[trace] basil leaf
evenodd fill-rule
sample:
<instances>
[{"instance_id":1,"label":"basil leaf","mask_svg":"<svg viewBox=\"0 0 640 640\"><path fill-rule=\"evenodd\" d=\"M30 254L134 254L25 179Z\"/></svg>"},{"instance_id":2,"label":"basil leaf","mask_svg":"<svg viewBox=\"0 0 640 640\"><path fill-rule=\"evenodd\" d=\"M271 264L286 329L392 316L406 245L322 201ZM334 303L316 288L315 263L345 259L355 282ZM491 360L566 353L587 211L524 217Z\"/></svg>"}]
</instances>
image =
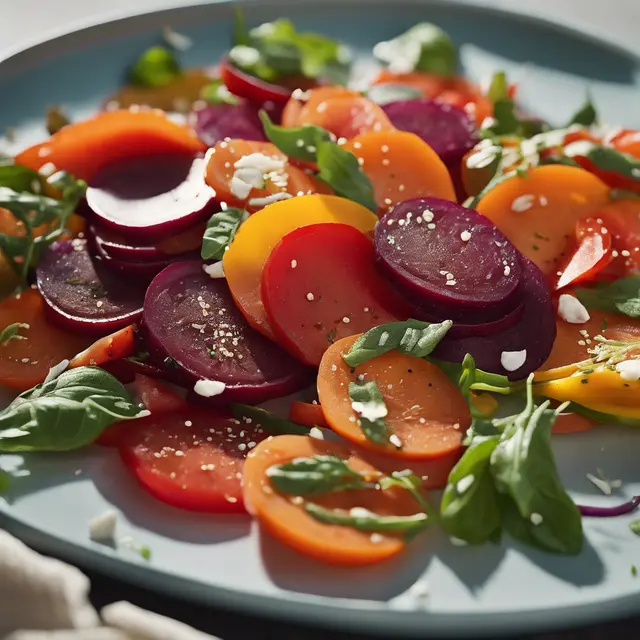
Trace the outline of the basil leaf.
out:
<instances>
[{"instance_id":1,"label":"basil leaf","mask_svg":"<svg viewBox=\"0 0 640 640\"><path fill-rule=\"evenodd\" d=\"M368 90L367 97L378 105L385 105L393 102L419 99L423 98L423 93L413 87L399 83L386 82L374 85Z\"/></svg>"},{"instance_id":2,"label":"basil leaf","mask_svg":"<svg viewBox=\"0 0 640 640\"><path fill-rule=\"evenodd\" d=\"M508 92L509 88L507 77L505 72L502 71L494 73L486 96L494 103L509 98Z\"/></svg>"},{"instance_id":3,"label":"basil leaf","mask_svg":"<svg viewBox=\"0 0 640 640\"><path fill-rule=\"evenodd\" d=\"M422 480L410 471L396 471L392 472L391 476L382 478L378 482L380 488L384 490L393 487L398 487L406 490L412 495L423 511L433 519L438 517L432 506L423 495L422 492L424 489Z\"/></svg>"},{"instance_id":4,"label":"basil leaf","mask_svg":"<svg viewBox=\"0 0 640 640\"><path fill-rule=\"evenodd\" d=\"M24 323L15 323L5 327L0 334L0 344L4 345L13 339L22 340L27 339L26 337L19 334L20 329L29 329L31 325Z\"/></svg>"},{"instance_id":5,"label":"basil leaf","mask_svg":"<svg viewBox=\"0 0 640 640\"><path fill-rule=\"evenodd\" d=\"M10 488L12 481L12 475L2 469L0 469L0 496L6 495Z\"/></svg>"},{"instance_id":6,"label":"basil leaf","mask_svg":"<svg viewBox=\"0 0 640 640\"><path fill-rule=\"evenodd\" d=\"M0 165L0 187L5 187L16 192L25 192L39 193L41 190L41 181L38 173L29 168L11 163L12 164L4 164Z\"/></svg>"},{"instance_id":7,"label":"basil leaf","mask_svg":"<svg viewBox=\"0 0 640 640\"><path fill-rule=\"evenodd\" d=\"M259 114L267 137L275 146L287 156L298 159L313 162L317 161L317 150L319 143L331 141L331 134L326 130L314 125L304 125L300 127L290 128L280 126L273 123L266 112L262 110Z\"/></svg>"},{"instance_id":8,"label":"basil leaf","mask_svg":"<svg viewBox=\"0 0 640 640\"><path fill-rule=\"evenodd\" d=\"M41 451L66 451L80 448L94 441L106 427L116 421L136 418L146 415L132 399L122 384L106 371L96 367L79 367L64 372L58 377L21 394L0 414L0 452Z\"/></svg>"},{"instance_id":9,"label":"basil leaf","mask_svg":"<svg viewBox=\"0 0 640 640\"><path fill-rule=\"evenodd\" d=\"M129 80L132 84L149 87L162 87L167 85L181 75L181 71L180 66L174 53L169 49L162 46L153 46L145 51L130 69L129 76Z\"/></svg>"},{"instance_id":10,"label":"basil leaf","mask_svg":"<svg viewBox=\"0 0 640 640\"><path fill-rule=\"evenodd\" d=\"M287 434L302 435L308 435L311 429L285 419L279 418L263 408L243 404L233 403L230 406L232 414L237 420L250 421L261 427L265 431L273 435L283 435Z\"/></svg>"},{"instance_id":11,"label":"basil leaf","mask_svg":"<svg viewBox=\"0 0 640 640\"><path fill-rule=\"evenodd\" d=\"M71 122L69 118L64 112L60 106L54 106L47 109L46 116L46 128L50 135L53 135L59 131L64 127L70 124Z\"/></svg>"},{"instance_id":12,"label":"basil leaf","mask_svg":"<svg viewBox=\"0 0 640 640\"><path fill-rule=\"evenodd\" d=\"M596 124L598 120L597 112L589 97L585 103L572 117L568 122L567 127L574 125L581 125L587 127Z\"/></svg>"},{"instance_id":13,"label":"basil leaf","mask_svg":"<svg viewBox=\"0 0 640 640\"><path fill-rule=\"evenodd\" d=\"M312 517L322 523L343 526L348 526L364 532L394 532L403 533L412 536L422 531L428 525L428 516L424 512L409 516L383 516L372 513L368 515L350 515L354 510L348 511L327 509L312 503L305 503L305 511Z\"/></svg>"},{"instance_id":14,"label":"basil leaf","mask_svg":"<svg viewBox=\"0 0 640 640\"><path fill-rule=\"evenodd\" d=\"M373 53L376 58L390 67L391 71L401 73L409 73L413 71L421 71L447 77L454 75L457 67L457 52L451 40L445 32L435 25L430 23L419 23L404 33L391 40L379 43L373 48Z\"/></svg>"},{"instance_id":15,"label":"basil leaf","mask_svg":"<svg viewBox=\"0 0 640 640\"><path fill-rule=\"evenodd\" d=\"M317 146L317 162L319 171L317 178L329 185L334 191L336 195L350 199L377 213L378 206L374 197L373 186L370 180L362 170L355 155L334 143L328 142L320 142Z\"/></svg>"},{"instance_id":16,"label":"basil leaf","mask_svg":"<svg viewBox=\"0 0 640 640\"><path fill-rule=\"evenodd\" d=\"M200 98L208 103L213 105L224 104L236 105L240 103L239 98L231 93L224 84L221 79L218 78L211 81L212 82L201 89Z\"/></svg>"},{"instance_id":17,"label":"basil leaf","mask_svg":"<svg viewBox=\"0 0 640 640\"><path fill-rule=\"evenodd\" d=\"M365 383L350 382L348 390L354 411L359 415L360 425L363 433L367 439L378 444L385 444L389 443L389 436L387 424L383 419L387 414L387 409L382 395L375 381L369 381ZM381 416L373 419L364 416L363 414L377 415Z\"/></svg>"},{"instance_id":18,"label":"basil leaf","mask_svg":"<svg viewBox=\"0 0 640 640\"><path fill-rule=\"evenodd\" d=\"M353 344L347 353L342 356L345 362L351 367L355 367L394 349L402 353L422 359L431 353L444 337L452 325L452 321L447 320L440 323L429 323L410 319L403 322L393 322L378 326L361 335Z\"/></svg>"},{"instance_id":19,"label":"basil leaf","mask_svg":"<svg viewBox=\"0 0 640 640\"><path fill-rule=\"evenodd\" d=\"M346 462L336 456L328 455L318 455L311 458L297 458L287 464L271 466L267 471L268 478L277 491L284 494L298 496L309 496L348 490L375 488L376 483L367 481L365 477L350 468Z\"/></svg>"},{"instance_id":20,"label":"basil leaf","mask_svg":"<svg viewBox=\"0 0 640 640\"><path fill-rule=\"evenodd\" d=\"M640 318L640 276L631 276L616 280L610 283L601 283L592 288L575 288L575 294L582 304L589 309L617 312L633 318Z\"/></svg>"},{"instance_id":21,"label":"basil leaf","mask_svg":"<svg viewBox=\"0 0 640 640\"><path fill-rule=\"evenodd\" d=\"M472 544L480 544L492 539L501 529L501 516L498 495L490 470L491 457L498 444L498 435L487 437L475 437L456 466L451 471L440 507L440 514L442 526L448 534Z\"/></svg>"},{"instance_id":22,"label":"basil leaf","mask_svg":"<svg viewBox=\"0 0 640 640\"><path fill-rule=\"evenodd\" d=\"M221 260L227 248L232 242L240 226L249 215L245 210L234 208L227 208L226 210L213 214L208 222L203 237L201 252L201 256L203 260Z\"/></svg>"},{"instance_id":23,"label":"basil leaf","mask_svg":"<svg viewBox=\"0 0 640 640\"><path fill-rule=\"evenodd\" d=\"M633 520L629 525L630 530L635 534L635 535L640 536L640 520Z\"/></svg>"}]
</instances>

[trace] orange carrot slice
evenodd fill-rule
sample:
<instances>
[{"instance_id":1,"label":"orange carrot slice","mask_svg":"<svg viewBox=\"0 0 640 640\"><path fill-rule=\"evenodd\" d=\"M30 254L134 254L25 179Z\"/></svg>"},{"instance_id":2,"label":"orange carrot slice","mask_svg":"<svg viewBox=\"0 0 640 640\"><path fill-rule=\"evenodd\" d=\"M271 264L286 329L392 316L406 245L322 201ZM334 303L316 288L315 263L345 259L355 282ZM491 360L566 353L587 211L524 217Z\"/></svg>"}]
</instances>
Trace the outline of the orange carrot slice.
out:
<instances>
[{"instance_id":1,"label":"orange carrot slice","mask_svg":"<svg viewBox=\"0 0 640 640\"><path fill-rule=\"evenodd\" d=\"M85 350L75 356L69 363L69 368L85 366L97 366L132 355L134 351L134 335L135 325L130 325L110 335L104 337L98 340Z\"/></svg>"}]
</instances>

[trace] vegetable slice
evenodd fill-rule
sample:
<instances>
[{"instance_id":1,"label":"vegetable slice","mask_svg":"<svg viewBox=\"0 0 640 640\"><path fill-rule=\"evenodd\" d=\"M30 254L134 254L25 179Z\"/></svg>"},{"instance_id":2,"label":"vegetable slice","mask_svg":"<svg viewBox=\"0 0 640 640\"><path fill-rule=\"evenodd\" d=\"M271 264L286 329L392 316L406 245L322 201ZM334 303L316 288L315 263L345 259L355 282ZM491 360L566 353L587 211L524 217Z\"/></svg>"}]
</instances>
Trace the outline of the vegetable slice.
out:
<instances>
[{"instance_id":1,"label":"vegetable slice","mask_svg":"<svg viewBox=\"0 0 640 640\"><path fill-rule=\"evenodd\" d=\"M88 348L75 356L69 363L69 368L74 368L82 366L98 366L114 360L127 357L133 354L135 349L134 340L134 335L135 325L130 325L112 334L100 339Z\"/></svg>"},{"instance_id":2,"label":"vegetable slice","mask_svg":"<svg viewBox=\"0 0 640 640\"><path fill-rule=\"evenodd\" d=\"M289 414L289 420L295 423L311 428L315 426L319 427L328 428L328 424L326 421L321 405L298 401L291 403Z\"/></svg>"},{"instance_id":3,"label":"vegetable slice","mask_svg":"<svg viewBox=\"0 0 640 640\"><path fill-rule=\"evenodd\" d=\"M385 453L401 460L425 460L447 455L459 450L464 434L470 423L469 409L461 393L438 367L424 360L395 352L389 352L352 369L342 358L359 336L352 336L343 339L329 347L321 362L318 377L318 394L327 421L333 430L346 439L368 450ZM366 438L360 427L348 393L349 382L375 381L382 393L388 412L385 418L392 444L378 445Z\"/></svg>"}]
</instances>

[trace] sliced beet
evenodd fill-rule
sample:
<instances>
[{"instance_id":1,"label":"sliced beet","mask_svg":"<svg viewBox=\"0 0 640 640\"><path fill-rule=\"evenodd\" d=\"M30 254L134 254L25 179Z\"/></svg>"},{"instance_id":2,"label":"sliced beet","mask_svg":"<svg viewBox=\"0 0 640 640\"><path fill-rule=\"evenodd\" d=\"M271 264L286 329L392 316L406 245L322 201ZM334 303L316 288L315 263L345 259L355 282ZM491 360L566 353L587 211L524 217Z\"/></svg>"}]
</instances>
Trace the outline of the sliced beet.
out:
<instances>
[{"instance_id":1,"label":"sliced beet","mask_svg":"<svg viewBox=\"0 0 640 640\"><path fill-rule=\"evenodd\" d=\"M212 146L226 138L256 141L267 141L262 124L258 116L258 110L254 105L248 104L231 105L227 104L219 104L215 105L209 105L196 110L192 114L192 125L198 136L207 146Z\"/></svg>"},{"instance_id":2,"label":"sliced beet","mask_svg":"<svg viewBox=\"0 0 640 640\"><path fill-rule=\"evenodd\" d=\"M443 360L460 363L468 352L473 356L478 367L486 371L506 375L513 380L522 379L538 368L549 357L556 335L556 321L549 287L542 272L529 260L522 258L523 270L521 285L523 304L522 312L518 321L509 328L490 335L461 338L446 336L436 349L433 355ZM523 365L514 371L506 370L502 364L503 352L519 352L524 350L526 354Z\"/></svg>"},{"instance_id":3,"label":"sliced beet","mask_svg":"<svg viewBox=\"0 0 640 640\"><path fill-rule=\"evenodd\" d=\"M226 385L223 395L210 400L238 401L255 403L288 394L305 386L310 378L310 370L299 363L274 343L252 329L233 301L225 279L213 279L204 272L200 261L186 261L172 265L159 274L149 286L145 300L143 327L147 347L154 361L173 364L173 379L191 388L200 379L220 381Z\"/></svg>"},{"instance_id":4,"label":"sliced beet","mask_svg":"<svg viewBox=\"0 0 640 640\"><path fill-rule=\"evenodd\" d=\"M86 239L74 239L53 244L44 255L36 271L37 286L45 301L51 319L57 324L69 329L95 335L107 335L136 321L141 315L146 286L108 271L101 262L90 255Z\"/></svg>"},{"instance_id":5,"label":"sliced beet","mask_svg":"<svg viewBox=\"0 0 640 640\"><path fill-rule=\"evenodd\" d=\"M131 158L109 165L95 176L86 192L87 214L103 227L114 230L125 238L147 243L161 240L182 232L207 219L218 209L214 190L205 183L205 160L184 154L166 154Z\"/></svg>"},{"instance_id":6,"label":"sliced beet","mask_svg":"<svg viewBox=\"0 0 640 640\"><path fill-rule=\"evenodd\" d=\"M483 323L501 319L518 307L521 270L519 253L494 224L478 213L449 201L436 198L420 198L400 203L382 217L375 229L375 247L379 266L391 281L418 307L427 315L447 318L465 323Z\"/></svg>"}]
</instances>

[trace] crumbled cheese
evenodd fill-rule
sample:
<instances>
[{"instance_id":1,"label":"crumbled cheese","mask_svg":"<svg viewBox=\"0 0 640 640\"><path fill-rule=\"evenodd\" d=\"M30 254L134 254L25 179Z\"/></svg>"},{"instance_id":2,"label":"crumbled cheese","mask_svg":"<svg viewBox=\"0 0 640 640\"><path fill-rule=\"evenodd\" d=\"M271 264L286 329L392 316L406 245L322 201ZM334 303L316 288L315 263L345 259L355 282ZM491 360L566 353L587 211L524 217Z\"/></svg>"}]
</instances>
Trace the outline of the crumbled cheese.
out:
<instances>
[{"instance_id":1,"label":"crumbled cheese","mask_svg":"<svg viewBox=\"0 0 640 640\"><path fill-rule=\"evenodd\" d=\"M574 296L567 294L563 294L559 296L558 309L558 314L560 318L569 323L578 324L586 323L591 318L587 310L581 302Z\"/></svg>"},{"instance_id":2,"label":"crumbled cheese","mask_svg":"<svg viewBox=\"0 0 640 640\"><path fill-rule=\"evenodd\" d=\"M38 171L39 174L45 177L49 177L58 171L57 167L51 162L46 162L48 163L43 164Z\"/></svg>"},{"instance_id":3,"label":"crumbled cheese","mask_svg":"<svg viewBox=\"0 0 640 640\"><path fill-rule=\"evenodd\" d=\"M296 261L295 259L291 261L291 268L295 269L297 266L297 259Z\"/></svg>"},{"instance_id":4,"label":"crumbled cheese","mask_svg":"<svg viewBox=\"0 0 640 640\"><path fill-rule=\"evenodd\" d=\"M89 521L89 534L91 539L98 542L104 542L111 543L115 541L115 537L118 515L116 511L112 509L110 509L99 515Z\"/></svg>"},{"instance_id":5,"label":"crumbled cheese","mask_svg":"<svg viewBox=\"0 0 640 640\"><path fill-rule=\"evenodd\" d=\"M315 426L309 430L309 436L315 439L320 440L324 440L324 436L323 433L318 427Z\"/></svg>"},{"instance_id":6,"label":"crumbled cheese","mask_svg":"<svg viewBox=\"0 0 640 640\"><path fill-rule=\"evenodd\" d=\"M43 384L55 379L66 370L69 364L69 360L65 359L56 365L51 367L43 383Z\"/></svg>"},{"instance_id":7,"label":"crumbled cheese","mask_svg":"<svg viewBox=\"0 0 640 640\"><path fill-rule=\"evenodd\" d=\"M577 141L569 144L564 147L564 151L565 155L569 157L582 156L587 156L595 146L594 143L587 141Z\"/></svg>"},{"instance_id":8,"label":"crumbled cheese","mask_svg":"<svg viewBox=\"0 0 640 640\"><path fill-rule=\"evenodd\" d=\"M512 372L517 370L523 366L527 357L527 350L522 350L520 351L503 351L501 354L501 364L506 371Z\"/></svg>"},{"instance_id":9,"label":"crumbled cheese","mask_svg":"<svg viewBox=\"0 0 640 640\"><path fill-rule=\"evenodd\" d=\"M306 299L309 301L314 301L315 297L313 293L310 292L306 294Z\"/></svg>"},{"instance_id":10,"label":"crumbled cheese","mask_svg":"<svg viewBox=\"0 0 640 640\"><path fill-rule=\"evenodd\" d=\"M460 494L465 493L471 486L475 480L474 474L469 474L457 482L456 487L456 491Z\"/></svg>"},{"instance_id":11,"label":"crumbled cheese","mask_svg":"<svg viewBox=\"0 0 640 640\"><path fill-rule=\"evenodd\" d=\"M532 207L535 200L535 196L531 194L524 194L514 199L511 206L511 210L515 212L522 212L526 211Z\"/></svg>"},{"instance_id":12,"label":"crumbled cheese","mask_svg":"<svg viewBox=\"0 0 640 640\"><path fill-rule=\"evenodd\" d=\"M543 520L543 518L541 514L537 513L532 513L530 517L530 519L531 523L535 526L542 524Z\"/></svg>"},{"instance_id":13,"label":"crumbled cheese","mask_svg":"<svg viewBox=\"0 0 640 640\"><path fill-rule=\"evenodd\" d=\"M386 417L388 414L388 410L384 403L372 401L362 402L355 401L351 403L353 411L361 417L367 420L372 421Z\"/></svg>"},{"instance_id":14,"label":"crumbled cheese","mask_svg":"<svg viewBox=\"0 0 640 640\"><path fill-rule=\"evenodd\" d=\"M297 88L292 92L291 97L296 100L305 102L309 100L312 94L312 90L302 90L301 88Z\"/></svg>"},{"instance_id":15,"label":"crumbled cheese","mask_svg":"<svg viewBox=\"0 0 640 640\"><path fill-rule=\"evenodd\" d=\"M231 180L230 187L231 193L237 198L241 200L245 200L253 188L251 184L246 183L234 174Z\"/></svg>"},{"instance_id":16,"label":"crumbled cheese","mask_svg":"<svg viewBox=\"0 0 640 640\"><path fill-rule=\"evenodd\" d=\"M375 532L370 535L370 542L373 544L379 544L383 542L385 537L380 534Z\"/></svg>"},{"instance_id":17,"label":"crumbled cheese","mask_svg":"<svg viewBox=\"0 0 640 640\"><path fill-rule=\"evenodd\" d=\"M249 67L257 64L260 60L260 52L255 48L243 45L236 45L230 50L229 55L233 62L237 64L240 67Z\"/></svg>"},{"instance_id":18,"label":"crumbled cheese","mask_svg":"<svg viewBox=\"0 0 640 640\"><path fill-rule=\"evenodd\" d=\"M253 198L249 200L249 206L260 207L266 206L272 203L291 198L291 194L284 192L279 192L263 198Z\"/></svg>"},{"instance_id":19,"label":"crumbled cheese","mask_svg":"<svg viewBox=\"0 0 640 640\"><path fill-rule=\"evenodd\" d=\"M465 230L461 232L460 237L463 242L468 242L471 238L471 233L467 230Z\"/></svg>"},{"instance_id":20,"label":"crumbled cheese","mask_svg":"<svg viewBox=\"0 0 640 640\"><path fill-rule=\"evenodd\" d=\"M212 278L217 279L226 277L224 272L222 260L210 265L203 265L203 271Z\"/></svg>"},{"instance_id":21,"label":"crumbled cheese","mask_svg":"<svg viewBox=\"0 0 640 640\"><path fill-rule=\"evenodd\" d=\"M242 169L249 168L258 170L263 174L275 171L282 171L286 165L286 160L282 159L282 158L269 156L261 153L254 153L243 156L233 164L236 169Z\"/></svg>"},{"instance_id":22,"label":"crumbled cheese","mask_svg":"<svg viewBox=\"0 0 640 640\"><path fill-rule=\"evenodd\" d=\"M621 378L626 381L636 381L640 379L640 360L636 359L631 359L618 363L615 370L619 373Z\"/></svg>"},{"instance_id":23,"label":"crumbled cheese","mask_svg":"<svg viewBox=\"0 0 640 640\"><path fill-rule=\"evenodd\" d=\"M211 397L219 395L223 393L226 387L225 383L215 380L201 379L196 382L193 389L195 393L204 397Z\"/></svg>"},{"instance_id":24,"label":"crumbled cheese","mask_svg":"<svg viewBox=\"0 0 640 640\"><path fill-rule=\"evenodd\" d=\"M386 343L390 335L388 331L384 331L381 335L378 342L378 346L383 347Z\"/></svg>"},{"instance_id":25,"label":"crumbled cheese","mask_svg":"<svg viewBox=\"0 0 640 640\"><path fill-rule=\"evenodd\" d=\"M399 449L402 447L402 443L400 439L397 434L392 434L389 438L389 442L394 446Z\"/></svg>"}]
</instances>

